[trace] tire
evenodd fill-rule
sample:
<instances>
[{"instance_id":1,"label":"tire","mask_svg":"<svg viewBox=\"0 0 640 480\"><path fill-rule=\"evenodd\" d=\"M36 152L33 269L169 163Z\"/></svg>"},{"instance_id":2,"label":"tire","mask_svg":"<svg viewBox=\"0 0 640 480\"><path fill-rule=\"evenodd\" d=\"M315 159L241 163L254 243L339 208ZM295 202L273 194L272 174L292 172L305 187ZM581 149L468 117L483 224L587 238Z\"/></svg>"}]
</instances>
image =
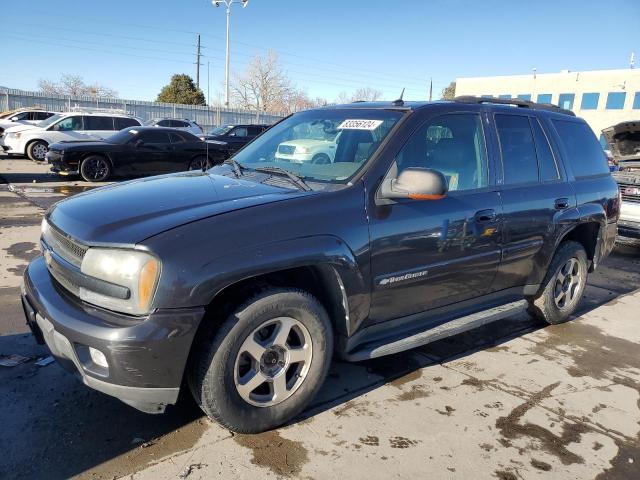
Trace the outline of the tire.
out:
<instances>
[{"instance_id":1,"label":"tire","mask_svg":"<svg viewBox=\"0 0 640 480\"><path fill-rule=\"evenodd\" d=\"M211 163L206 156L197 156L192 159L189 165L189 170L203 170L203 166L206 170L207 169L211 167Z\"/></svg>"},{"instance_id":2,"label":"tire","mask_svg":"<svg viewBox=\"0 0 640 480\"><path fill-rule=\"evenodd\" d=\"M566 241L559 246L554 256L541 286L541 290L536 296L528 298L529 304L528 311L533 317L553 325L563 323L574 313L580 301L586 284L588 265L586 252L581 244L573 241Z\"/></svg>"},{"instance_id":3,"label":"tire","mask_svg":"<svg viewBox=\"0 0 640 480\"><path fill-rule=\"evenodd\" d=\"M27 146L26 153L29 159L34 161L43 162L48 149L48 145L45 141L38 140L31 143Z\"/></svg>"},{"instance_id":4,"label":"tire","mask_svg":"<svg viewBox=\"0 0 640 480\"><path fill-rule=\"evenodd\" d=\"M231 430L240 433L257 433L278 427L298 415L316 395L327 375L333 352L333 332L327 313L318 300L308 293L300 290L270 288L257 295L233 312L217 331L202 332L187 374L187 380L195 400L209 417ZM293 358L305 358L300 362L289 361ZM279 338L287 330L288 336Z\"/></svg>"},{"instance_id":5,"label":"tire","mask_svg":"<svg viewBox=\"0 0 640 480\"><path fill-rule=\"evenodd\" d=\"M317 154L312 157L311 163L323 165L332 163L331 162L330 158L327 154L321 153Z\"/></svg>"},{"instance_id":6,"label":"tire","mask_svg":"<svg viewBox=\"0 0 640 480\"><path fill-rule=\"evenodd\" d=\"M101 182L107 180L111 174L111 166L109 161L105 157L98 155L92 155L85 158L80 165L80 174L85 181L92 182Z\"/></svg>"}]
</instances>

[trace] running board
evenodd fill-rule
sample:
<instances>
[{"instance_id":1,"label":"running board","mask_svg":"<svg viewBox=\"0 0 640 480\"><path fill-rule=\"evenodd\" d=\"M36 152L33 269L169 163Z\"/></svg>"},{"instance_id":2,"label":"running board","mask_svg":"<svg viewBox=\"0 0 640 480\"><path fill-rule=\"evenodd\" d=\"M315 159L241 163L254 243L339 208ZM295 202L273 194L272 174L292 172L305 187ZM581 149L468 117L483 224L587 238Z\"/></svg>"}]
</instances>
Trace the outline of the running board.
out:
<instances>
[{"instance_id":1,"label":"running board","mask_svg":"<svg viewBox=\"0 0 640 480\"><path fill-rule=\"evenodd\" d=\"M349 361L360 361L393 354L414 348L474 329L509 316L526 311L527 300L519 300L510 303L461 317L455 319L411 336L385 343L366 344L351 353L345 353L344 358Z\"/></svg>"}]
</instances>

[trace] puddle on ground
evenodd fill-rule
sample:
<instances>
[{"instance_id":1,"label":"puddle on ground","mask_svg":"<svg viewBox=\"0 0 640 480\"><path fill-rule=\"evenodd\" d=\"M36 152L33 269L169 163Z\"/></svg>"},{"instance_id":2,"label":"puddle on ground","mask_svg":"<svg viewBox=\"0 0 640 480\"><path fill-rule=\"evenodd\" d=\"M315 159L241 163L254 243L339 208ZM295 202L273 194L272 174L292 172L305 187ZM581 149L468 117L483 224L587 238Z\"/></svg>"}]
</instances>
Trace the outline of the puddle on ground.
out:
<instances>
[{"instance_id":1,"label":"puddle on ground","mask_svg":"<svg viewBox=\"0 0 640 480\"><path fill-rule=\"evenodd\" d=\"M71 185L41 186L35 185L31 186L20 186L10 185L9 190L15 193L20 194L43 193L55 193L65 195L67 196L91 190L102 185Z\"/></svg>"},{"instance_id":2,"label":"puddle on ground","mask_svg":"<svg viewBox=\"0 0 640 480\"><path fill-rule=\"evenodd\" d=\"M255 465L268 468L278 476L291 476L299 474L303 466L309 461L308 452L301 442L293 441L280 436L279 432L275 430L253 435L236 434L233 439L240 445L251 450L252 454L251 463Z\"/></svg>"}]
</instances>

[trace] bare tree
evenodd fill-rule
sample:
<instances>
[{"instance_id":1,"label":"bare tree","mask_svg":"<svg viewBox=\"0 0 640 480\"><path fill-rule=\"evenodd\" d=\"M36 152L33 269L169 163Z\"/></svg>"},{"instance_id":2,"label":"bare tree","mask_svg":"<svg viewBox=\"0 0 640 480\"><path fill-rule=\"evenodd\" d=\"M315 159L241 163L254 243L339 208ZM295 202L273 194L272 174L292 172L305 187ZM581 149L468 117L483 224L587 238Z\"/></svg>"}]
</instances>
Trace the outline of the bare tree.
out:
<instances>
[{"instance_id":1,"label":"bare tree","mask_svg":"<svg viewBox=\"0 0 640 480\"><path fill-rule=\"evenodd\" d=\"M117 92L112 89L96 83L91 85L86 84L81 76L69 74L63 74L58 82L45 79L39 80L39 88L42 93L75 96L102 97L113 98L117 96Z\"/></svg>"},{"instance_id":2,"label":"bare tree","mask_svg":"<svg viewBox=\"0 0 640 480\"><path fill-rule=\"evenodd\" d=\"M342 90L336 99L336 103L343 104L350 103L358 101L374 101L379 100L382 96L382 92L374 88L368 87L362 87L357 89L354 93L350 95Z\"/></svg>"},{"instance_id":3,"label":"bare tree","mask_svg":"<svg viewBox=\"0 0 640 480\"><path fill-rule=\"evenodd\" d=\"M265 57L258 55L253 58L243 73L236 75L232 87L232 94L234 98L234 103L243 108L268 112L278 112L292 95L294 90L289 79L279 63L278 55L270 50Z\"/></svg>"}]
</instances>

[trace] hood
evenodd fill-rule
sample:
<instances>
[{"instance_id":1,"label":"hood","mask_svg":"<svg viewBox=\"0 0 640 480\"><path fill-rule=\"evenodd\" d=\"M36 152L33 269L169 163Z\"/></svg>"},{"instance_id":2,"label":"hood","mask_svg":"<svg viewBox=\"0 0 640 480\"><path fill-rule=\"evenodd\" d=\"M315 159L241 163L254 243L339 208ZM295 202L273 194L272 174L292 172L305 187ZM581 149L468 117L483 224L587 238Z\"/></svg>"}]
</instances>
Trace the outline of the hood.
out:
<instances>
[{"instance_id":1,"label":"hood","mask_svg":"<svg viewBox=\"0 0 640 480\"><path fill-rule=\"evenodd\" d=\"M122 147L120 145L98 140L71 140L67 141L63 141L52 144L49 146L49 150L56 150L60 151L62 150L69 151L90 149L93 150L105 150L114 147Z\"/></svg>"},{"instance_id":2,"label":"hood","mask_svg":"<svg viewBox=\"0 0 640 480\"><path fill-rule=\"evenodd\" d=\"M42 130L41 128L35 125L27 124L19 124L17 125L14 123L15 126L10 127L5 130L5 133L9 133L9 132L13 133L22 132L29 130Z\"/></svg>"},{"instance_id":3,"label":"hood","mask_svg":"<svg viewBox=\"0 0 640 480\"><path fill-rule=\"evenodd\" d=\"M213 174L206 172L184 172L175 174L152 177L111 185L76 195L57 204L46 216L54 225L81 242L88 244L132 245L159 233L190 222L244 208L310 194L310 192L301 192Z\"/></svg>"},{"instance_id":4,"label":"hood","mask_svg":"<svg viewBox=\"0 0 640 480\"><path fill-rule=\"evenodd\" d=\"M616 161L636 160L640 160L640 120L636 121L627 121L605 129L602 132L610 148L611 153Z\"/></svg>"},{"instance_id":5,"label":"hood","mask_svg":"<svg viewBox=\"0 0 640 480\"><path fill-rule=\"evenodd\" d=\"M7 119L0 119L0 127L5 129L10 128L16 126L25 125L26 123L25 122L21 120L15 121L11 121Z\"/></svg>"}]
</instances>

